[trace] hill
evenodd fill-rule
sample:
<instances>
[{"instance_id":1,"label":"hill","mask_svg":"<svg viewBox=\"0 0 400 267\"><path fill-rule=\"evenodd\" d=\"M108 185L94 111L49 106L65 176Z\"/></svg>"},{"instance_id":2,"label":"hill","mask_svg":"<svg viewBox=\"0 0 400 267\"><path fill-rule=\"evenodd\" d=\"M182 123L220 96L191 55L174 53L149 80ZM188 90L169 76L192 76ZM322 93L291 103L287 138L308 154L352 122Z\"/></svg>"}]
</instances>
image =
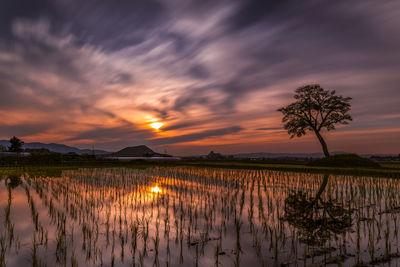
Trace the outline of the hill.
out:
<instances>
[{"instance_id":1,"label":"hill","mask_svg":"<svg viewBox=\"0 0 400 267\"><path fill-rule=\"evenodd\" d=\"M108 156L112 157L169 157L169 155L168 155L157 153L152 150L146 146L144 145L139 145L141 146L127 147L117 152L113 153Z\"/></svg>"},{"instance_id":2,"label":"hill","mask_svg":"<svg viewBox=\"0 0 400 267\"><path fill-rule=\"evenodd\" d=\"M49 144L37 142L34 142L30 143L25 143L23 147L25 149L43 149L41 148L47 149L50 151L64 154L71 153L75 153L80 155L85 154L91 154L94 152L95 155L105 154L109 154L110 152L99 150L84 149L80 149L75 147L68 146L63 144L49 143ZM0 145L2 145L6 147L10 146L10 145L9 141L5 140L0 140Z\"/></svg>"}]
</instances>

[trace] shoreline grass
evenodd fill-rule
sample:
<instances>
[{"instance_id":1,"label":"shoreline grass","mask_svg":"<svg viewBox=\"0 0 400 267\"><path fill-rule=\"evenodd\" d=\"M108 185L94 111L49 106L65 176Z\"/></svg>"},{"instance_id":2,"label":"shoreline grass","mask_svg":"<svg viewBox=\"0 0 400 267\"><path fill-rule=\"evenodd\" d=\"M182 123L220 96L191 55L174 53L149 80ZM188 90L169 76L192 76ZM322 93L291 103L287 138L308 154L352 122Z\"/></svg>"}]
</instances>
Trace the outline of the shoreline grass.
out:
<instances>
[{"instance_id":1,"label":"shoreline grass","mask_svg":"<svg viewBox=\"0 0 400 267\"><path fill-rule=\"evenodd\" d=\"M368 176L391 178L400 178L400 164L392 163L383 163L381 168L359 168L335 167L309 166L305 164L281 163L262 163L258 162L254 163L250 162L230 161L176 161L172 162L150 161L138 161L120 162L122 161L108 162L96 161L94 162L86 162L77 164L63 165L37 165L15 166L0 166L0 174L14 173L16 172L21 173L26 172L35 174L50 174L54 175L63 170L82 168L118 168L122 167L131 168L148 168L157 166L168 167L190 166L195 167L208 167L221 168L244 169L261 169L279 171L310 173L325 173L341 175Z\"/></svg>"},{"instance_id":2,"label":"shoreline grass","mask_svg":"<svg viewBox=\"0 0 400 267\"><path fill-rule=\"evenodd\" d=\"M400 167L387 166L386 164L380 164L383 166L380 168L356 168L334 167L324 167L308 166L304 164L294 164L260 163L238 162L180 162L176 165L203 167L233 168L250 169L263 169L281 171L299 172L314 173L319 173L340 174L360 176L374 176L390 178L400 178Z\"/></svg>"}]
</instances>

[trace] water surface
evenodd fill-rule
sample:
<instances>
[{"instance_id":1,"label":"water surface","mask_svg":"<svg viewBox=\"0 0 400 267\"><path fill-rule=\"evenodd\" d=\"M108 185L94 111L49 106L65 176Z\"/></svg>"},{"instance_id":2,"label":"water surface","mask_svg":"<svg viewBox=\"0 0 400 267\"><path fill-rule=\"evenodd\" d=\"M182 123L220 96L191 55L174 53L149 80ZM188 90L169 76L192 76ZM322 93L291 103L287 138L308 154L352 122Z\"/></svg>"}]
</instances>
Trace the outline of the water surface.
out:
<instances>
[{"instance_id":1,"label":"water surface","mask_svg":"<svg viewBox=\"0 0 400 267\"><path fill-rule=\"evenodd\" d=\"M327 186L319 201L313 201L324 178L322 175L261 170L240 170L186 167L156 168L142 170L119 168L66 170L59 175L34 177L28 174L17 176L2 175L0 186L0 265L15 266L182 266L314 266L343 264L347 266L380 264L397 266L399 253L399 240L398 231L400 204L399 190L400 182L394 179L345 176L330 176ZM308 207L305 202L315 203L310 213Z\"/></svg>"}]
</instances>

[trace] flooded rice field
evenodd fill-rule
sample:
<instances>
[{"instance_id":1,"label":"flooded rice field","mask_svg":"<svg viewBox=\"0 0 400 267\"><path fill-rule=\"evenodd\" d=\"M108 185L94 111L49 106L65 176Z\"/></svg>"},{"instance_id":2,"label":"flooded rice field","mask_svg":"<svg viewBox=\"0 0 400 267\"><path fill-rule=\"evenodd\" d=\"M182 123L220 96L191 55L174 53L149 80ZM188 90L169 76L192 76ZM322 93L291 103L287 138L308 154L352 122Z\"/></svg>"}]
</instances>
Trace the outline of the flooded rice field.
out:
<instances>
[{"instance_id":1,"label":"flooded rice field","mask_svg":"<svg viewBox=\"0 0 400 267\"><path fill-rule=\"evenodd\" d=\"M182 167L129 169L122 168L65 170L57 176L3 175L0 182L0 266L326 266L369 266L374 265L397 266L400 258L399 247L400 181L395 179L326 175L258 170L218 169Z\"/></svg>"}]
</instances>

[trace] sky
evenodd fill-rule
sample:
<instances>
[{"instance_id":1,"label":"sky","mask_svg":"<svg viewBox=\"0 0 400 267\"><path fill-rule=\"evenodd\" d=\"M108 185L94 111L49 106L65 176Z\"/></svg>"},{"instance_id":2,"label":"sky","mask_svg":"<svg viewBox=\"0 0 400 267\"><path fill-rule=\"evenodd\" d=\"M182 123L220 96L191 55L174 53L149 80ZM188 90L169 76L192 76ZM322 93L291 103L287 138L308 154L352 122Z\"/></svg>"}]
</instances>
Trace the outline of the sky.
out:
<instances>
[{"instance_id":1,"label":"sky","mask_svg":"<svg viewBox=\"0 0 400 267\"><path fill-rule=\"evenodd\" d=\"M353 98L351 113L353 120L349 125L338 126L336 131L323 132L330 150L360 153L400 153L400 1L355 0L317 1L200 0L196 1L150 0L1 0L0 5L0 139L8 139L14 135L26 142L62 143L83 148L92 148L116 151L124 147L144 144L156 151L179 155L205 154L212 150L226 154L256 152L288 153L321 152L321 147L312 132L303 137L290 139L281 122L282 116L277 109L292 102L295 89L306 84L319 84L327 90L334 90L340 95ZM157 131L149 125L155 122L164 123Z\"/></svg>"}]
</instances>

